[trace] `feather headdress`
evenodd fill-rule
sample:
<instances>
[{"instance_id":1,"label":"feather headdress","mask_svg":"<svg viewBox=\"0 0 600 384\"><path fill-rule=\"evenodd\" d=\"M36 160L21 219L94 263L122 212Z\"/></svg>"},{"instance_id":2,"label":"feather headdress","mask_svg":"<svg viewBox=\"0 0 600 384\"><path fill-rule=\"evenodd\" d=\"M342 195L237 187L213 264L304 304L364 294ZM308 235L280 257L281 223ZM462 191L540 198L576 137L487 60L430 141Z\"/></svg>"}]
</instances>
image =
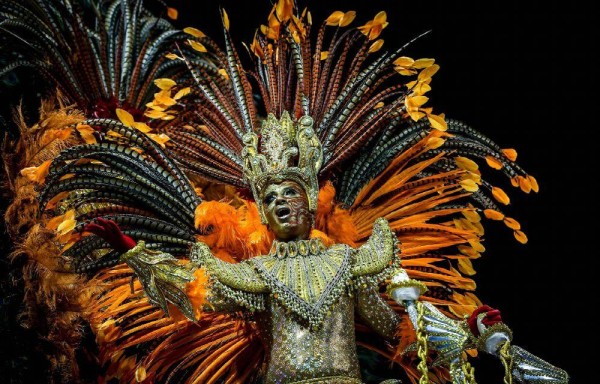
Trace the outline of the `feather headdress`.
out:
<instances>
[{"instance_id":1,"label":"feather headdress","mask_svg":"<svg viewBox=\"0 0 600 384\"><path fill-rule=\"evenodd\" d=\"M99 236L81 232L85 225L99 216L116 221L133 239L145 241L146 246L187 260L189 248L197 239L205 242L217 256L231 263L266 252L272 237L260 222L260 209L239 190L257 188L278 171L272 160L283 154L260 127L270 121L297 151L279 165L309 167L311 175L300 172L298 177L313 191L319 186L313 235L330 244L336 242L359 246L370 236L375 218L386 217L402 244L403 266L411 277L424 282L430 290L423 298L459 318L477 306L473 262L485 249L481 242L484 231L481 214L492 220L503 220L521 242L527 241L517 222L503 214L497 204L508 204L508 194L483 179L477 161L501 170L524 192L537 191L536 181L515 163L516 151L503 149L477 131L426 106L432 77L440 67L431 59L413 59L404 55L408 45L384 54L379 36L388 23L385 11L356 29L350 26L357 14L337 11L316 27L308 10L299 11L291 0L279 0L249 47L252 65L244 65L231 38L228 14L222 11L225 40L224 48L196 28L178 30L144 10L141 1L106 1L94 9L93 23L88 25L77 6L66 0L16 2L11 0L0 3L2 41L15 45L25 56L17 64L34 66L56 83L66 98L86 114L87 119L57 113L46 118L16 145L25 154L13 179L15 198L9 219L14 233L26 233L17 250L31 261L25 272L29 287L30 318L45 321L46 338L56 344L55 371L77 373L76 350L79 340L74 324L89 324L99 348L96 358L106 382L114 377L122 381L249 382L264 356L255 325L235 316L200 313L208 282L200 269L187 289L200 322L191 324L174 310L168 319L142 295L139 282L130 286L132 271L118 262L118 256ZM405 347L382 348L363 325L356 324L361 345L402 365L410 379L418 378L412 356L395 353ZM27 222L18 221L16 212L37 197L41 206ZM305 141L310 151L300 150L299 136L304 126L313 128ZM260 154L270 158L256 173L247 172ZM411 328L405 324L401 328L403 343L411 341ZM432 369L430 379L443 383L445 372ZM53 314L52 318L31 315L36 307Z\"/></svg>"}]
</instances>

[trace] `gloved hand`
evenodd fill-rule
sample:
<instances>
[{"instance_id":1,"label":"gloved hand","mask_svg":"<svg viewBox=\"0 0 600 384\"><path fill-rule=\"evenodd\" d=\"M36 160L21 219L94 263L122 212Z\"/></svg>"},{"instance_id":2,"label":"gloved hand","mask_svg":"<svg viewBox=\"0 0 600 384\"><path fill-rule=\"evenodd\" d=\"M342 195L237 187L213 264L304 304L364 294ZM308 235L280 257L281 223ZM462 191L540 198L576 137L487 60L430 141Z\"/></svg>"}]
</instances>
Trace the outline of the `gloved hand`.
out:
<instances>
[{"instance_id":1,"label":"gloved hand","mask_svg":"<svg viewBox=\"0 0 600 384\"><path fill-rule=\"evenodd\" d=\"M84 227L84 231L91 232L102 238L109 243L114 250L123 253L135 247L136 241L129 236L123 233L116 222L99 217L95 221L88 224Z\"/></svg>"},{"instance_id":2,"label":"gloved hand","mask_svg":"<svg viewBox=\"0 0 600 384\"><path fill-rule=\"evenodd\" d=\"M512 341L512 333L508 327L502 322L500 311L492 308L486 305L483 305L475 310L470 316L467 322L472 334L478 338L478 349L492 354L497 355L500 347L507 342ZM496 325L499 325L493 328L489 328Z\"/></svg>"},{"instance_id":3,"label":"gloved hand","mask_svg":"<svg viewBox=\"0 0 600 384\"><path fill-rule=\"evenodd\" d=\"M410 302L413 302L419 299L422 294L427 291L426 285L410 278L404 269L400 268L393 274L390 284L387 286L388 294L399 304L403 306Z\"/></svg>"},{"instance_id":4,"label":"gloved hand","mask_svg":"<svg viewBox=\"0 0 600 384\"><path fill-rule=\"evenodd\" d=\"M471 331L475 336L479 336L483 330L480 328L489 327L498 323L502 323L502 320L500 311L491 307L487 305L483 305L476 309L470 316L467 322ZM478 322L479 315L485 312L485 316L484 314Z\"/></svg>"}]
</instances>

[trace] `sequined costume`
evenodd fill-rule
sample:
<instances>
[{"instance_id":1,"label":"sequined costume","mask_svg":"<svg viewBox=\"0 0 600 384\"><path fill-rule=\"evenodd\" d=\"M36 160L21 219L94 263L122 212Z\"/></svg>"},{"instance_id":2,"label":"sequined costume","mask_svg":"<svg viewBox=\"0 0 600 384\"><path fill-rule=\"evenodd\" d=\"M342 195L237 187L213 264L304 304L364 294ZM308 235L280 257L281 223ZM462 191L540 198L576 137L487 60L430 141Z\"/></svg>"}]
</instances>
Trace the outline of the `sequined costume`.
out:
<instances>
[{"instance_id":1,"label":"sequined costume","mask_svg":"<svg viewBox=\"0 0 600 384\"><path fill-rule=\"evenodd\" d=\"M354 29L355 11L336 11L317 26L308 10L299 10L292 0L279 0L248 47L253 65L244 65L231 36L229 16L222 10L224 48L197 28L178 29L145 9L140 1L66 1L4 0L0 5L2 39L18 57L6 72L22 64L36 69L59 89L57 96L44 101L39 125L22 128L22 137L9 145L4 155L14 200L5 217L16 244L15 253L29 260L22 274L27 286L25 318L37 326L50 346L51 371L68 381L81 381L80 360L96 367L94 382L277 383L361 383L356 345L359 336L364 350L400 366L412 383L475 383L465 352L476 349L497 355L506 366L506 382L567 383L567 374L512 344L512 333L502 322L485 327L485 313L470 315L481 303L475 293L473 262L483 251L484 219L503 221L520 243L528 242L517 220L505 216L498 204L508 204L508 194L482 178L478 163L485 163L507 175L512 185L526 192L538 190L537 181L516 163L516 150L502 148L477 131L426 106L432 78L439 68L433 59L404 57L407 46L382 54L383 39L377 39L388 24L385 11ZM303 191L312 230L305 238L281 241L267 225L267 189L291 181ZM116 249L107 238L87 230L98 222L111 223L133 242L126 251Z\"/></svg>"},{"instance_id":2,"label":"sequined costume","mask_svg":"<svg viewBox=\"0 0 600 384\"><path fill-rule=\"evenodd\" d=\"M203 243L198 243L192 251L192 260L206 266L206 270L213 281L216 305L209 300L207 306L220 308L219 302L232 302L251 311L256 311L265 336L269 353L267 357L265 383L292 383L317 379L324 383L351 383L360 382L360 372L356 352L354 330L347 323L353 324L355 306L363 319L382 335L393 339L399 320L398 315L382 302L378 292L374 292L372 288L399 267L396 239L383 219L375 228L377 242L370 241L359 250L355 250L346 245L336 245L326 248L320 239L302 240L294 242L274 242L268 255L256 257L231 267L228 263L214 257Z\"/></svg>"}]
</instances>

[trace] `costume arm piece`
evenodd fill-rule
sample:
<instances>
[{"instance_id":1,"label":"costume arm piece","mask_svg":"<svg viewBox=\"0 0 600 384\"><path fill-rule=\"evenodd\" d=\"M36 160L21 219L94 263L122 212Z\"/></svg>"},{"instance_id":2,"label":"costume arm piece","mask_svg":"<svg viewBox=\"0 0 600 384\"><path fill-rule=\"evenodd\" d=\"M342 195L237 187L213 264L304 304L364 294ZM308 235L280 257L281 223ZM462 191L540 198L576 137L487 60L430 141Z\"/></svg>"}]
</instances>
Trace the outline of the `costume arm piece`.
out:
<instances>
[{"instance_id":1,"label":"costume arm piece","mask_svg":"<svg viewBox=\"0 0 600 384\"><path fill-rule=\"evenodd\" d=\"M383 299L374 287L369 287L358 291L356 300L357 304L357 311L360 316L370 328L386 339L390 340L395 338L395 334L400 321L400 317Z\"/></svg>"},{"instance_id":2,"label":"costume arm piece","mask_svg":"<svg viewBox=\"0 0 600 384\"><path fill-rule=\"evenodd\" d=\"M352 274L356 281L364 286L373 286L378 284L389 278L400 266L400 251L397 238L390 228L388 222L384 218L380 218L375 221L372 234L368 241L357 249L353 261Z\"/></svg>"},{"instance_id":3,"label":"costume arm piece","mask_svg":"<svg viewBox=\"0 0 600 384\"><path fill-rule=\"evenodd\" d=\"M146 248L144 241L140 240L133 248L125 252L119 257L119 261L126 263L134 272L139 279L145 293L151 303L158 306L168 315L169 313L167 302L170 302L177 306L188 319L195 321L194 312L190 301L183 289L185 285L195 279L193 272L191 269L178 263L178 259L167 253Z\"/></svg>"},{"instance_id":4,"label":"costume arm piece","mask_svg":"<svg viewBox=\"0 0 600 384\"><path fill-rule=\"evenodd\" d=\"M512 383L513 379L519 382L536 384L538 383L567 384L569 380L568 374L563 370L554 366L516 345L511 345L512 337L512 330L502 322L499 311L487 306L482 306L475 310L467 321L472 334L476 337L478 350L486 352L500 358L505 368L505 383Z\"/></svg>"},{"instance_id":5,"label":"costume arm piece","mask_svg":"<svg viewBox=\"0 0 600 384\"><path fill-rule=\"evenodd\" d=\"M409 278L405 270L400 267L401 264L399 242L396 236L390 228L388 222L384 218L380 218L375 221L372 234L368 241L357 249L353 263L352 273L358 286L359 290L362 289L375 286L387 279L391 278L391 283L388 287L388 293L398 302L406 300L416 300L420 295L426 291L426 287L421 283Z\"/></svg>"},{"instance_id":6,"label":"costume arm piece","mask_svg":"<svg viewBox=\"0 0 600 384\"><path fill-rule=\"evenodd\" d=\"M219 294L213 289L209 288L204 302L202 306L202 312L213 312L230 313L240 311L246 308L235 301Z\"/></svg>"},{"instance_id":7,"label":"costume arm piece","mask_svg":"<svg viewBox=\"0 0 600 384\"><path fill-rule=\"evenodd\" d=\"M167 315L169 314L167 302L170 302L177 306L188 319L195 321L193 307L187 295L183 290L185 284L195 279L193 272L190 268L179 264L178 260L170 254L163 252L146 248L145 241L140 241L136 244L135 240L129 236L124 234L116 222L99 217L85 226L84 231L91 232L107 241L114 250L121 253L119 261L127 264L138 278L151 304L159 306ZM133 290L133 277L132 279L132 292Z\"/></svg>"},{"instance_id":8,"label":"costume arm piece","mask_svg":"<svg viewBox=\"0 0 600 384\"><path fill-rule=\"evenodd\" d=\"M510 384L515 381L527 384L567 384L569 379L566 372L548 363L517 346L511 346L512 334L509 328L501 322L499 312L487 307L477 309L468 321L459 321L448 318L430 303L410 300L405 300L400 303L405 306L412 322L417 332L417 347L419 356L422 360L418 367L423 375L428 374L424 359L427 355L428 346L438 351L438 357L434 364L442 364L449 367L453 383L467 384L475 384L474 373L463 352L468 349L476 348L481 351L487 352L497 356L502 360L506 372L504 382ZM491 315L488 319L487 315L488 311Z\"/></svg>"},{"instance_id":9,"label":"costume arm piece","mask_svg":"<svg viewBox=\"0 0 600 384\"><path fill-rule=\"evenodd\" d=\"M204 268L209 278L211 294L208 299L210 303L215 305L215 310L230 308L234 305L240 306L252 311L262 311L265 307L265 294L268 293L268 288L254 268L251 264L246 262L236 263L228 263L214 256L207 245L201 242L197 242L192 248L190 258L193 263Z\"/></svg>"},{"instance_id":10,"label":"costume arm piece","mask_svg":"<svg viewBox=\"0 0 600 384\"><path fill-rule=\"evenodd\" d=\"M356 250L352 271L357 287L357 307L359 316L374 330L388 340L393 338L400 319L393 309L386 304L377 291L378 284L391 277L395 289L387 292L397 300L401 298L416 300L425 288L422 284L410 280L405 272L400 266L400 250L397 238L389 226L387 220L380 218L375 221L372 234L368 241ZM415 284L417 288L400 285L400 281L409 280Z\"/></svg>"}]
</instances>

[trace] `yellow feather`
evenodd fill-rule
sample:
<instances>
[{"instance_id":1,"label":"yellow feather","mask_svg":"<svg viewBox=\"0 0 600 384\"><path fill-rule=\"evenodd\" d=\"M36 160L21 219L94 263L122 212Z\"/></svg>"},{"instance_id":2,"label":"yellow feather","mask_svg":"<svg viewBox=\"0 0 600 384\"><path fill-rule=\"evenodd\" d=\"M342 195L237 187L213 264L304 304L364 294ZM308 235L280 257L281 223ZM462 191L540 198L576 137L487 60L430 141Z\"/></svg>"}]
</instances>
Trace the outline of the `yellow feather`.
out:
<instances>
[{"instance_id":1,"label":"yellow feather","mask_svg":"<svg viewBox=\"0 0 600 384\"><path fill-rule=\"evenodd\" d=\"M492 168L498 170L502 169L503 165L499 160L492 156L487 155L485 159L486 159L487 164Z\"/></svg>"},{"instance_id":2,"label":"yellow feather","mask_svg":"<svg viewBox=\"0 0 600 384\"><path fill-rule=\"evenodd\" d=\"M524 232L518 230L514 232L514 235L517 240L518 241L523 244L526 244L528 241L528 239Z\"/></svg>"},{"instance_id":3,"label":"yellow feather","mask_svg":"<svg viewBox=\"0 0 600 384\"><path fill-rule=\"evenodd\" d=\"M419 113L418 109L412 109L408 111L408 115L410 116L413 121L418 121L422 118L426 116L426 113L420 112Z\"/></svg>"},{"instance_id":4,"label":"yellow feather","mask_svg":"<svg viewBox=\"0 0 600 384\"><path fill-rule=\"evenodd\" d=\"M157 110L153 109L145 112L144 115L148 117L153 119L157 119L165 117L167 114L164 112Z\"/></svg>"},{"instance_id":5,"label":"yellow feather","mask_svg":"<svg viewBox=\"0 0 600 384\"><path fill-rule=\"evenodd\" d=\"M417 72L414 70L410 69L406 69L400 66L396 66L395 68L394 66L395 71L404 76L410 76L415 74Z\"/></svg>"},{"instance_id":6,"label":"yellow feather","mask_svg":"<svg viewBox=\"0 0 600 384\"><path fill-rule=\"evenodd\" d=\"M276 13L279 20L279 21L283 22L287 21L292 17L294 4L292 0L279 0L275 6Z\"/></svg>"},{"instance_id":7,"label":"yellow feather","mask_svg":"<svg viewBox=\"0 0 600 384\"><path fill-rule=\"evenodd\" d=\"M20 172L21 176L23 176L29 180L39 184L43 183L49 171L50 166L53 160L48 160L36 167L31 167L23 168Z\"/></svg>"},{"instance_id":8,"label":"yellow feather","mask_svg":"<svg viewBox=\"0 0 600 384\"><path fill-rule=\"evenodd\" d=\"M386 23L387 15L385 11L381 11L377 13L374 19L375 22L379 24L383 24Z\"/></svg>"},{"instance_id":9,"label":"yellow feather","mask_svg":"<svg viewBox=\"0 0 600 384\"><path fill-rule=\"evenodd\" d=\"M170 137L164 133L158 134L147 133L147 136L151 139L157 143L163 148L165 148L165 143L170 140Z\"/></svg>"},{"instance_id":10,"label":"yellow feather","mask_svg":"<svg viewBox=\"0 0 600 384\"><path fill-rule=\"evenodd\" d=\"M422 69L422 68L426 68L431 66L435 63L435 59L429 58L423 58L416 60L413 64L413 68Z\"/></svg>"},{"instance_id":11,"label":"yellow feather","mask_svg":"<svg viewBox=\"0 0 600 384\"><path fill-rule=\"evenodd\" d=\"M223 24L226 30L229 31L230 24L228 15L224 8L223 10L222 8L222 18Z\"/></svg>"},{"instance_id":12,"label":"yellow feather","mask_svg":"<svg viewBox=\"0 0 600 384\"><path fill-rule=\"evenodd\" d=\"M176 104L176 101L172 98L171 97L171 92L168 88L167 90L161 90L161 91L154 94L154 102L163 106L168 107Z\"/></svg>"},{"instance_id":13,"label":"yellow feather","mask_svg":"<svg viewBox=\"0 0 600 384\"><path fill-rule=\"evenodd\" d=\"M475 275L476 273L472 265L472 263L470 259L466 258L459 258L458 261L458 267L461 272L469 276Z\"/></svg>"},{"instance_id":14,"label":"yellow feather","mask_svg":"<svg viewBox=\"0 0 600 384\"><path fill-rule=\"evenodd\" d=\"M531 187L532 190L537 193L538 191L539 193L539 186L536 179L532 176L530 175L525 176L527 177L530 183Z\"/></svg>"},{"instance_id":15,"label":"yellow feather","mask_svg":"<svg viewBox=\"0 0 600 384\"><path fill-rule=\"evenodd\" d=\"M178 100L183 97L191 93L191 89L190 87L186 87L181 89L175 94L176 95L172 98L175 100Z\"/></svg>"},{"instance_id":16,"label":"yellow feather","mask_svg":"<svg viewBox=\"0 0 600 384\"><path fill-rule=\"evenodd\" d=\"M426 143L426 148L429 149L436 149L440 147L445 143L445 139L437 137L432 137L428 139Z\"/></svg>"},{"instance_id":17,"label":"yellow feather","mask_svg":"<svg viewBox=\"0 0 600 384\"><path fill-rule=\"evenodd\" d=\"M166 90L170 90L172 87L176 85L176 83L174 80L167 78L160 78L154 80L154 84L159 88L164 91Z\"/></svg>"},{"instance_id":18,"label":"yellow feather","mask_svg":"<svg viewBox=\"0 0 600 384\"><path fill-rule=\"evenodd\" d=\"M469 179L461 180L459 184L463 187L462 188L465 190L469 192L474 192L478 191L479 187L474 180Z\"/></svg>"},{"instance_id":19,"label":"yellow feather","mask_svg":"<svg viewBox=\"0 0 600 384\"><path fill-rule=\"evenodd\" d=\"M93 134L95 131L91 126L87 125L79 124L76 128L76 129L79 133L86 144L92 144L96 143L96 138Z\"/></svg>"},{"instance_id":20,"label":"yellow feather","mask_svg":"<svg viewBox=\"0 0 600 384\"><path fill-rule=\"evenodd\" d=\"M504 216L505 217L502 213L492 209L485 209L484 212L485 217L491 220L503 220Z\"/></svg>"},{"instance_id":21,"label":"yellow feather","mask_svg":"<svg viewBox=\"0 0 600 384\"><path fill-rule=\"evenodd\" d=\"M470 222L466 220L462 220L462 224L464 228L469 229L476 233L476 234L480 236L484 234L484 229L482 224L478 222Z\"/></svg>"},{"instance_id":22,"label":"yellow feather","mask_svg":"<svg viewBox=\"0 0 600 384\"><path fill-rule=\"evenodd\" d=\"M172 60L183 59L177 55L173 53L169 53L165 55L165 57L171 60Z\"/></svg>"},{"instance_id":23,"label":"yellow feather","mask_svg":"<svg viewBox=\"0 0 600 384\"><path fill-rule=\"evenodd\" d=\"M404 68L411 68L415 62L415 60L409 57L403 56L398 58L392 63L396 66Z\"/></svg>"},{"instance_id":24,"label":"yellow feather","mask_svg":"<svg viewBox=\"0 0 600 384\"><path fill-rule=\"evenodd\" d=\"M418 78L419 80L423 81L432 77L440 68L440 66L436 64L434 64L424 69L419 73Z\"/></svg>"},{"instance_id":25,"label":"yellow feather","mask_svg":"<svg viewBox=\"0 0 600 384\"><path fill-rule=\"evenodd\" d=\"M144 381L145 380L147 375L146 370L143 366L140 366L136 369L135 374L135 381L139 383Z\"/></svg>"},{"instance_id":26,"label":"yellow feather","mask_svg":"<svg viewBox=\"0 0 600 384\"><path fill-rule=\"evenodd\" d=\"M505 225L510 228L514 230L520 230L521 228L521 226L519 222L514 219L509 217L505 217L504 220Z\"/></svg>"},{"instance_id":27,"label":"yellow feather","mask_svg":"<svg viewBox=\"0 0 600 384\"><path fill-rule=\"evenodd\" d=\"M230 79L228 74L226 70L224 68L220 68L218 71L218 73L226 79L228 80Z\"/></svg>"},{"instance_id":28,"label":"yellow feather","mask_svg":"<svg viewBox=\"0 0 600 384\"><path fill-rule=\"evenodd\" d=\"M331 26L338 26L340 22L344 16L344 12L340 11L334 11L326 20L326 25Z\"/></svg>"},{"instance_id":29,"label":"yellow feather","mask_svg":"<svg viewBox=\"0 0 600 384\"><path fill-rule=\"evenodd\" d=\"M207 52L207 51L206 47L202 44L193 40L189 39L188 38L188 42L191 47L195 50L202 53Z\"/></svg>"},{"instance_id":30,"label":"yellow feather","mask_svg":"<svg viewBox=\"0 0 600 384\"><path fill-rule=\"evenodd\" d=\"M406 103L407 107L412 108L416 108L421 106L426 103L429 99L425 96L415 96L413 97L407 97L406 99Z\"/></svg>"},{"instance_id":31,"label":"yellow feather","mask_svg":"<svg viewBox=\"0 0 600 384\"><path fill-rule=\"evenodd\" d=\"M507 205L510 203L510 199L508 196L501 188L497 187L492 187L492 194L497 201L503 204Z\"/></svg>"},{"instance_id":32,"label":"yellow feather","mask_svg":"<svg viewBox=\"0 0 600 384\"><path fill-rule=\"evenodd\" d=\"M167 10L167 14L169 18L173 20L177 20L178 16L178 12L177 9L170 7L168 7Z\"/></svg>"},{"instance_id":33,"label":"yellow feather","mask_svg":"<svg viewBox=\"0 0 600 384\"><path fill-rule=\"evenodd\" d=\"M458 249L462 254L474 259L478 258L481 256L479 252L478 252L474 249L473 248L468 246L467 246L462 245L458 246Z\"/></svg>"},{"instance_id":34,"label":"yellow feather","mask_svg":"<svg viewBox=\"0 0 600 384\"><path fill-rule=\"evenodd\" d=\"M517 158L517 151L514 149L511 148L507 149L502 149L502 153L510 160L514 162Z\"/></svg>"},{"instance_id":35,"label":"yellow feather","mask_svg":"<svg viewBox=\"0 0 600 384\"><path fill-rule=\"evenodd\" d=\"M151 129L146 123L140 122L134 122L132 125L132 127L142 132L147 133L151 131Z\"/></svg>"},{"instance_id":36,"label":"yellow feather","mask_svg":"<svg viewBox=\"0 0 600 384\"><path fill-rule=\"evenodd\" d=\"M519 186L523 192L528 193L532 190L532 186L530 183L528 177L518 176Z\"/></svg>"},{"instance_id":37,"label":"yellow feather","mask_svg":"<svg viewBox=\"0 0 600 384\"><path fill-rule=\"evenodd\" d=\"M380 50L383 45L384 41L383 39L379 39L373 43L368 50L369 53L373 53L378 51L379 50Z\"/></svg>"},{"instance_id":38,"label":"yellow feather","mask_svg":"<svg viewBox=\"0 0 600 384\"><path fill-rule=\"evenodd\" d=\"M354 20L356 16L356 12L354 11L347 11L349 12L345 12L343 16L339 22L339 26L342 27L344 27L350 24Z\"/></svg>"},{"instance_id":39,"label":"yellow feather","mask_svg":"<svg viewBox=\"0 0 600 384\"><path fill-rule=\"evenodd\" d=\"M183 29L183 32L193 36L197 38L201 38L206 36L203 32L195 28L191 27L187 27Z\"/></svg>"},{"instance_id":40,"label":"yellow feather","mask_svg":"<svg viewBox=\"0 0 600 384\"><path fill-rule=\"evenodd\" d=\"M454 158L456 164L459 168L464 169L471 172L474 172L478 170L478 165L474 161L470 159L465 157L458 156Z\"/></svg>"},{"instance_id":41,"label":"yellow feather","mask_svg":"<svg viewBox=\"0 0 600 384\"><path fill-rule=\"evenodd\" d=\"M480 300L474 293L470 292L466 292L465 294L466 298L467 298L472 301L475 305L480 306L484 305L483 304Z\"/></svg>"},{"instance_id":42,"label":"yellow feather","mask_svg":"<svg viewBox=\"0 0 600 384\"><path fill-rule=\"evenodd\" d=\"M130 113L125 110L118 108L116 110L116 114L119 119L125 126L130 127L132 126L134 122L134 118L133 117Z\"/></svg>"},{"instance_id":43,"label":"yellow feather","mask_svg":"<svg viewBox=\"0 0 600 384\"><path fill-rule=\"evenodd\" d=\"M471 222L480 222L481 220L481 218L479 214L473 209L466 209L462 211L462 214Z\"/></svg>"},{"instance_id":44,"label":"yellow feather","mask_svg":"<svg viewBox=\"0 0 600 384\"><path fill-rule=\"evenodd\" d=\"M478 241L469 241L469 243L473 248L476 251L480 253L486 252L485 251L485 247Z\"/></svg>"},{"instance_id":45,"label":"yellow feather","mask_svg":"<svg viewBox=\"0 0 600 384\"><path fill-rule=\"evenodd\" d=\"M428 119L430 123L432 128L442 131L446 131L447 129L447 124L444 118L444 114L439 115L429 114ZM423 91L422 88L421 91Z\"/></svg>"}]
</instances>

